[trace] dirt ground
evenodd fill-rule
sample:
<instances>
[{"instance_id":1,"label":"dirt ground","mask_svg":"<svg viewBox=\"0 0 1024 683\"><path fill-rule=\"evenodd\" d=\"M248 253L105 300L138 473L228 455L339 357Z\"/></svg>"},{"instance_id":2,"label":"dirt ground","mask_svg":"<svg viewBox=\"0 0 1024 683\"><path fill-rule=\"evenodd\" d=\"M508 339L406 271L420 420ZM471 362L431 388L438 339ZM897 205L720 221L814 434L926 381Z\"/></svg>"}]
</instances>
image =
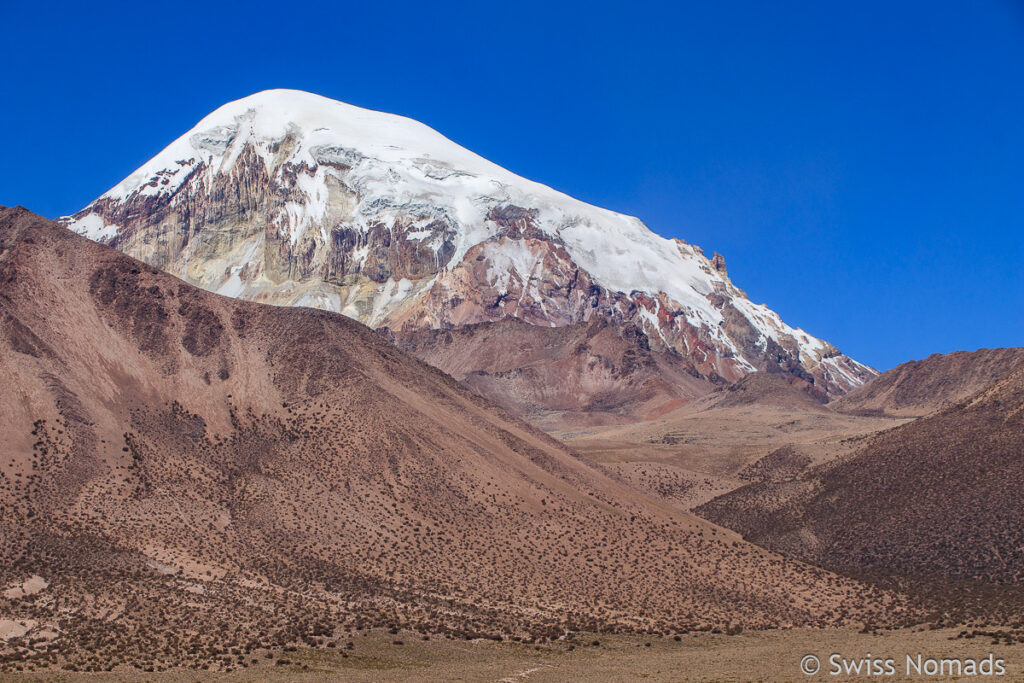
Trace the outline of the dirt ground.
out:
<instances>
[{"instance_id":1,"label":"dirt ground","mask_svg":"<svg viewBox=\"0 0 1024 683\"><path fill-rule=\"evenodd\" d=\"M539 645L486 641L422 640L422 636L406 632L395 634L378 631L339 639L337 648L321 649L300 648L294 651L256 651L246 658L250 666L230 672L178 671L155 673L127 670L105 674L76 674L61 672L20 676L0 675L0 681L136 681L179 682L216 681L233 682L256 681L503 681L536 683L574 681L755 681L958 680L948 675L905 676L906 656L984 660L990 653L1002 660L1006 675L959 678L1024 682L1024 645L994 644L993 636L958 637L962 629L944 630L905 630L871 635L848 630L801 630L743 633L733 636L705 633L682 635L677 642L674 637L585 635L569 643ZM894 676L831 676L829 659L833 652L853 661L869 656L894 659ZM801 660L808 655L818 656L822 669L814 676L801 672Z\"/></svg>"},{"instance_id":2,"label":"dirt ground","mask_svg":"<svg viewBox=\"0 0 1024 683\"><path fill-rule=\"evenodd\" d=\"M830 412L818 406L813 409L795 409L773 406L755 405L701 410L689 405L659 419L644 422L553 433L576 451L625 477L636 488L663 498L684 510L689 510L747 483L736 475L741 469L781 446L793 447L815 465L852 452L868 435L906 423L906 419L853 416ZM684 490L676 490L683 481L688 483Z\"/></svg>"}]
</instances>

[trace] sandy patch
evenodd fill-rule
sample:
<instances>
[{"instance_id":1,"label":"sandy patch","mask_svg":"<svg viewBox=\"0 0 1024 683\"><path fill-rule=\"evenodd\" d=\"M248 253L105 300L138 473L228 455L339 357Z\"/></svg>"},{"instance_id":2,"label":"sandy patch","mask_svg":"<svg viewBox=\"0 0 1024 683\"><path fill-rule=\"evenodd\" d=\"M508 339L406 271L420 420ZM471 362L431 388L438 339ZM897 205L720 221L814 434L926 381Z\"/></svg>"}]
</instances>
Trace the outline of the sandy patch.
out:
<instances>
[{"instance_id":1,"label":"sandy patch","mask_svg":"<svg viewBox=\"0 0 1024 683\"><path fill-rule=\"evenodd\" d=\"M48 582L38 575L34 575L19 585L15 585L7 588L3 593L4 597L8 599L15 599L36 594L48 587Z\"/></svg>"},{"instance_id":2,"label":"sandy patch","mask_svg":"<svg viewBox=\"0 0 1024 683\"><path fill-rule=\"evenodd\" d=\"M17 621L6 619L0 619L0 640L6 641L11 639L20 638L33 629L38 623L31 620L21 621Z\"/></svg>"}]
</instances>

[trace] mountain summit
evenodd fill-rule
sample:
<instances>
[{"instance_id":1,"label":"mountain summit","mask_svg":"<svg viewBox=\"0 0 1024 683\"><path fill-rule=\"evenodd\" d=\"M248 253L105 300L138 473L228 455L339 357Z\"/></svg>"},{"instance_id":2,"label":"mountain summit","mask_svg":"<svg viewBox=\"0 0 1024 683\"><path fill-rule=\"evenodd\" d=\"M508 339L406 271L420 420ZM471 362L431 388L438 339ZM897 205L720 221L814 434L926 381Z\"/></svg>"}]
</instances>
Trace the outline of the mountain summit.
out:
<instances>
[{"instance_id":1,"label":"mountain summit","mask_svg":"<svg viewBox=\"0 0 1024 683\"><path fill-rule=\"evenodd\" d=\"M403 117L366 110L304 92L273 89L224 105L82 211L61 220L70 228L211 291L248 300L335 311L396 334L496 322L507 317L545 328L579 325L603 319L646 336L642 347L674 356L697 378L732 382L757 369L796 375L833 397L857 387L878 373L842 354L831 345L783 322L774 311L753 302L728 278L723 257L706 258L699 247L656 235L638 219L595 207L514 174L461 147L425 125Z\"/></svg>"}]
</instances>

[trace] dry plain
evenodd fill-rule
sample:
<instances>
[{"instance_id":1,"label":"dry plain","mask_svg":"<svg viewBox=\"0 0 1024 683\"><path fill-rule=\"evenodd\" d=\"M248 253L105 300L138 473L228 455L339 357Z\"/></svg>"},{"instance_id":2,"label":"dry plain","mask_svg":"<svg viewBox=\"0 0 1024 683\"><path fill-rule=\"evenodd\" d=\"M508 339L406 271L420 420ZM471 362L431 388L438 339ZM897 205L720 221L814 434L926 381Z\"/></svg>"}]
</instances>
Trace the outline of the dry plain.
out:
<instances>
[{"instance_id":1,"label":"dry plain","mask_svg":"<svg viewBox=\"0 0 1024 683\"><path fill-rule=\"evenodd\" d=\"M334 647L258 650L245 657L245 665L230 671L182 670L152 673L122 667L111 673L87 674L53 671L22 675L0 674L0 681L149 681L173 683L207 681L239 682L254 681L499 681L540 683L568 681L739 681L974 680L1024 681L1024 645L988 635L962 636L966 629L916 629L865 633L850 629L804 629L746 632L736 635L693 633L676 636L636 636L581 634L569 640L540 645L484 640L455 640L439 636L426 640L418 633L377 630L355 633L329 641ZM905 676L905 656L920 653L926 658L983 658L991 654L1004 661L1005 676ZM828 658L833 652L854 659L870 656L895 659L895 676L830 676ZM814 677L801 673L800 660L809 653L820 657L823 669Z\"/></svg>"}]
</instances>

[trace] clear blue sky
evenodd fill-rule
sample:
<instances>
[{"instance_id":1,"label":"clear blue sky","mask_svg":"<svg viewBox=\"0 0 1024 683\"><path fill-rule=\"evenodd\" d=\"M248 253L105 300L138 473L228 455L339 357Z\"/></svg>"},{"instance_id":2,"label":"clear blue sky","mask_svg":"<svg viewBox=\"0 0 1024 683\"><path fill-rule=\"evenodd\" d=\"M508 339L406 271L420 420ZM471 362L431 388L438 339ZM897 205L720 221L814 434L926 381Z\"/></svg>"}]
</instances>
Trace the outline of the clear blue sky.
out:
<instances>
[{"instance_id":1,"label":"clear blue sky","mask_svg":"<svg viewBox=\"0 0 1024 683\"><path fill-rule=\"evenodd\" d=\"M325 2L215 2L49 3L0 0L0 73L4 96L0 106L0 205L22 204L49 217L75 211L109 188L218 105L269 87L300 88L365 107L413 116L496 163L589 202L640 217L655 231L724 253L733 281L788 320L881 370L935 352L1024 344L1024 3L1019 0L840 2L562 3Z\"/></svg>"}]
</instances>

